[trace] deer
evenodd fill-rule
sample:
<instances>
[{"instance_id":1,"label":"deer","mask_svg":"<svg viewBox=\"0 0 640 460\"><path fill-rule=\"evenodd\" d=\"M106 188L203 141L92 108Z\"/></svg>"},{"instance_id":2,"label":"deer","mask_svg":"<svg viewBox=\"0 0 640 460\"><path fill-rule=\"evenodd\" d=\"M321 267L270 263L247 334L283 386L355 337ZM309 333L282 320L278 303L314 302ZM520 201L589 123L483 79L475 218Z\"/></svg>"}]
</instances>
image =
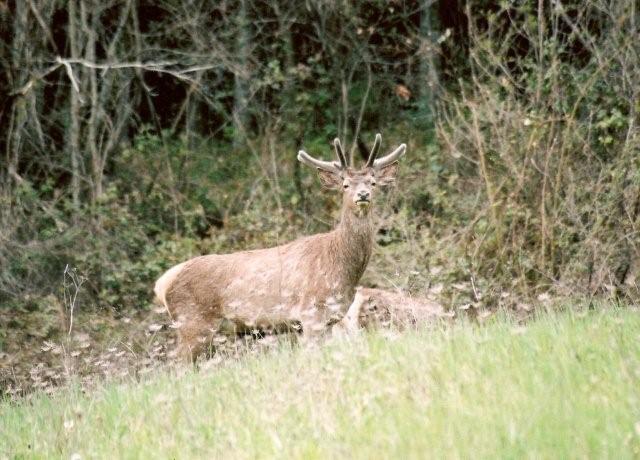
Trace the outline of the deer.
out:
<instances>
[{"instance_id":1,"label":"deer","mask_svg":"<svg viewBox=\"0 0 640 460\"><path fill-rule=\"evenodd\" d=\"M377 190L395 183L399 160L405 153L407 144L401 144L387 155L377 158L383 140L378 132L365 165L358 170L349 165L338 137L333 144L338 161L327 161L314 158L303 150L298 151L297 160L315 169L324 189L342 192L342 203L339 222L332 231L302 237L286 244L265 249L249 250L227 254L214 254L198 256L170 268L155 282L154 293L167 310L178 335L176 354L193 363L209 347L214 348L214 337L250 334L254 331L297 331L304 337L317 337L343 318L355 295L357 285L369 262L374 245L374 199Z\"/></svg>"},{"instance_id":2,"label":"deer","mask_svg":"<svg viewBox=\"0 0 640 460\"><path fill-rule=\"evenodd\" d=\"M399 330L421 325L445 322L454 318L455 313L445 311L442 305L426 297L409 295L399 291L391 291L378 288L371 288L358 286L353 301L342 319L336 326L335 333L343 332L351 335L357 333L361 328L372 329L383 326L392 326Z\"/></svg>"}]
</instances>

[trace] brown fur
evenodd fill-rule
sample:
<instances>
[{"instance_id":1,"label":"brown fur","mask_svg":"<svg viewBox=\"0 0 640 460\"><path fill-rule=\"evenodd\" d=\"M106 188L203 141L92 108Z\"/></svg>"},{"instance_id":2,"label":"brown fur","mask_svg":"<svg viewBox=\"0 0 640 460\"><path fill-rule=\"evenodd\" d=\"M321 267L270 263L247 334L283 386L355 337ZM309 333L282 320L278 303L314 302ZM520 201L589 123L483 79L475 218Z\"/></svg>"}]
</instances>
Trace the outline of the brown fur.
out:
<instances>
[{"instance_id":1,"label":"brown fur","mask_svg":"<svg viewBox=\"0 0 640 460\"><path fill-rule=\"evenodd\" d=\"M374 231L371 208L376 182L385 185L392 182L397 168L394 163L378 169L369 167L363 170L319 171L324 187L343 190L343 203L340 223L333 231L302 238L278 247L219 255L207 255L194 258L170 269L156 282L155 293L168 310L178 329L178 353L189 359L195 359L210 343L217 333L245 333L253 330L302 328L303 334L316 334L343 317L354 296L356 286L367 266L372 251ZM368 196L368 201L362 202L363 194Z\"/></svg>"}]
</instances>

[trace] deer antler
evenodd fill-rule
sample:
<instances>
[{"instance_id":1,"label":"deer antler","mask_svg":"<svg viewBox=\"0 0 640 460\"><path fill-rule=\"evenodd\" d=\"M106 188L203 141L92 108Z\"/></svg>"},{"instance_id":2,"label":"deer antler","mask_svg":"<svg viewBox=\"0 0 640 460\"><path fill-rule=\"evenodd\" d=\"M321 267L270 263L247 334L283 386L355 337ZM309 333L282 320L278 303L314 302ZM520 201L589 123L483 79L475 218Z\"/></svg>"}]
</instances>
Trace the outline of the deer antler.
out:
<instances>
[{"instance_id":1,"label":"deer antler","mask_svg":"<svg viewBox=\"0 0 640 460\"><path fill-rule=\"evenodd\" d=\"M347 164L346 157L342 148L339 138L335 138L334 141L334 147L343 169L347 168Z\"/></svg>"},{"instance_id":2,"label":"deer antler","mask_svg":"<svg viewBox=\"0 0 640 460\"><path fill-rule=\"evenodd\" d=\"M381 158L374 161L372 167L375 169L380 169L391 164L395 162L405 153L406 149L406 144L403 143L393 151L389 154Z\"/></svg>"},{"instance_id":3,"label":"deer antler","mask_svg":"<svg viewBox=\"0 0 640 460\"><path fill-rule=\"evenodd\" d=\"M314 158L301 149L298 153L298 160L312 167L335 173L339 173L348 167L345 154L343 150L339 139L337 137L334 141L334 146L339 162L333 161L325 161ZM379 159L376 159L380 149L381 143L381 134L377 133L375 138L375 141L368 158L366 166L375 169L380 169L397 161L406 151L406 144L402 144L389 154Z\"/></svg>"},{"instance_id":4,"label":"deer antler","mask_svg":"<svg viewBox=\"0 0 640 460\"><path fill-rule=\"evenodd\" d=\"M325 161L314 158L304 151L300 150L297 155L298 160L312 167L331 172L338 173L347 168L347 164L345 155L338 137L334 141L334 146L339 162L332 161Z\"/></svg>"},{"instance_id":5,"label":"deer antler","mask_svg":"<svg viewBox=\"0 0 640 460\"><path fill-rule=\"evenodd\" d=\"M381 145L381 134L377 133L375 137L375 141L366 164L366 167L373 167Z\"/></svg>"}]
</instances>

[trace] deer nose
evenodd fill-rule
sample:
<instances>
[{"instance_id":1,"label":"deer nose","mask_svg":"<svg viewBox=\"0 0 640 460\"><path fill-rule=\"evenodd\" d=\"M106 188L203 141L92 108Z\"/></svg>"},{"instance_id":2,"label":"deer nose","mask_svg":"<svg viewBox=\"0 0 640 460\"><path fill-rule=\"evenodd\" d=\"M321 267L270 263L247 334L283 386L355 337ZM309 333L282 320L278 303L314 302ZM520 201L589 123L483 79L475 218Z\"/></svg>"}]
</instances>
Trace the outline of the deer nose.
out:
<instances>
[{"instance_id":1,"label":"deer nose","mask_svg":"<svg viewBox=\"0 0 640 460\"><path fill-rule=\"evenodd\" d=\"M359 201L360 200L369 200L370 198L370 192L365 190L362 190L357 193Z\"/></svg>"}]
</instances>

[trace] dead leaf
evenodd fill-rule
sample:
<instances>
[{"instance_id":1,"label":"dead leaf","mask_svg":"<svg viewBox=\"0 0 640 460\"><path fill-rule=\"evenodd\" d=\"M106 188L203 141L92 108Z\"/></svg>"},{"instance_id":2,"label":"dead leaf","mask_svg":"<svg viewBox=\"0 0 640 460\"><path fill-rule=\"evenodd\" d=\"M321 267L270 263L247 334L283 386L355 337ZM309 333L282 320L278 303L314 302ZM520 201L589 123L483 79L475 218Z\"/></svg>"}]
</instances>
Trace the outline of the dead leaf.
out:
<instances>
[{"instance_id":1,"label":"dead leaf","mask_svg":"<svg viewBox=\"0 0 640 460\"><path fill-rule=\"evenodd\" d=\"M407 101L411 98L412 94L408 87L402 84L397 84L395 88L395 94L401 99L405 101Z\"/></svg>"}]
</instances>

